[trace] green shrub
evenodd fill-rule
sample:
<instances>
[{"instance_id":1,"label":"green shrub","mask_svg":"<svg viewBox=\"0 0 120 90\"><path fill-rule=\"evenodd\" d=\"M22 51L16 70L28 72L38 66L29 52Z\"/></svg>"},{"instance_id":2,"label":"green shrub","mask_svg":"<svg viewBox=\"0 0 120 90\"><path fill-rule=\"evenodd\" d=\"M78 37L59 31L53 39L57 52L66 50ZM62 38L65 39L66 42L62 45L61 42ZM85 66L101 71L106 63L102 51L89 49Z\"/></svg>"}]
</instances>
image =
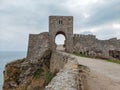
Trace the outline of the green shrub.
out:
<instances>
[{"instance_id":1,"label":"green shrub","mask_svg":"<svg viewBox=\"0 0 120 90\"><path fill-rule=\"evenodd\" d=\"M107 58L99 57L93 57L80 54L76 53L73 53L74 55L82 57L91 58L102 59L109 62L120 64L120 61L116 60L108 60Z\"/></svg>"},{"instance_id":2,"label":"green shrub","mask_svg":"<svg viewBox=\"0 0 120 90\"><path fill-rule=\"evenodd\" d=\"M46 72L45 76L46 84L48 84L52 79L55 75L55 74L49 71L47 72Z\"/></svg>"},{"instance_id":3,"label":"green shrub","mask_svg":"<svg viewBox=\"0 0 120 90\"><path fill-rule=\"evenodd\" d=\"M42 68L37 69L34 73L34 76L32 76L36 79L40 77L44 71Z\"/></svg>"},{"instance_id":4,"label":"green shrub","mask_svg":"<svg viewBox=\"0 0 120 90\"><path fill-rule=\"evenodd\" d=\"M109 62L120 64L120 61L116 60L106 60Z\"/></svg>"}]
</instances>

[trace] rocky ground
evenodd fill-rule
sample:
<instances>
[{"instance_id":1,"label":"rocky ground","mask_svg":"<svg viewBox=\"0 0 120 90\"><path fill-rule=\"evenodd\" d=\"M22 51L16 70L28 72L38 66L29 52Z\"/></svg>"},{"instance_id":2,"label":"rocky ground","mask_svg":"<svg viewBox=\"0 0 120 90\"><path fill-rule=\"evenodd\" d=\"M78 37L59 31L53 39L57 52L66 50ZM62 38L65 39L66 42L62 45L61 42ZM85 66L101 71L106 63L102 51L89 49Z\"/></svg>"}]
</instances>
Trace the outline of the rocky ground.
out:
<instances>
[{"instance_id":1,"label":"rocky ground","mask_svg":"<svg viewBox=\"0 0 120 90\"><path fill-rule=\"evenodd\" d=\"M63 45L57 45L57 48L56 49L60 51L65 51L65 47L64 49Z\"/></svg>"},{"instance_id":2,"label":"rocky ground","mask_svg":"<svg viewBox=\"0 0 120 90\"><path fill-rule=\"evenodd\" d=\"M62 70L61 69L59 73L57 73L57 76L53 78L53 79L47 87L46 85L46 90L79 90L79 84L80 86L79 81L79 73L77 67L77 63L79 63L75 60L70 60L69 58L68 64L67 62L65 66ZM82 90L81 88L80 90Z\"/></svg>"}]
</instances>

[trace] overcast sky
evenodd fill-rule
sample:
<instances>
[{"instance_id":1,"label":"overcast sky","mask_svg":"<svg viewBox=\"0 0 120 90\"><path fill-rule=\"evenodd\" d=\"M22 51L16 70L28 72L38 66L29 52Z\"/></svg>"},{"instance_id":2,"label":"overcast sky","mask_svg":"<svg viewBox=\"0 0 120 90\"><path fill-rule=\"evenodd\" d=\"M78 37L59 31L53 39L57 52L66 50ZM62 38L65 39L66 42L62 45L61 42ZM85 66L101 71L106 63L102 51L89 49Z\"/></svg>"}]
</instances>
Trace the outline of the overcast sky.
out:
<instances>
[{"instance_id":1,"label":"overcast sky","mask_svg":"<svg viewBox=\"0 0 120 90\"><path fill-rule=\"evenodd\" d=\"M29 33L35 33L37 34L43 32L48 31L48 17L51 15L61 15L65 16L69 15L70 16L74 16L74 33L83 34L92 34L96 35L97 38L102 39L107 39L111 38L116 37L120 40L120 0L0 0L0 51L27 51L28 39Z\"/></svg>"}]
</instances>

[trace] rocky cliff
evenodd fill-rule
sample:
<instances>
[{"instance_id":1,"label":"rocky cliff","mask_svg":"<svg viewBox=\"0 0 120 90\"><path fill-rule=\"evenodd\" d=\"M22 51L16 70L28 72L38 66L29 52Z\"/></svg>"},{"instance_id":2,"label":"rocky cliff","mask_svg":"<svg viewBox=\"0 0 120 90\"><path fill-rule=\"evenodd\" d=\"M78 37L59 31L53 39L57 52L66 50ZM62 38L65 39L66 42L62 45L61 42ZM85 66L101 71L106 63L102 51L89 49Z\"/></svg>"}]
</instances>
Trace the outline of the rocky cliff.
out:
<instances>
[{"instance_id":1,"label":"rocky cliff","mask_svg":"<svg viewBox=\"0 0 120 90\"><path fill-rule=\"evenodd\" d=\"M81 67L75 59L76 58L71 57L63 52L57 51L53 51L49 48L51 48L49 44L50 42L48 33L42 33L37 36L29 40L29 46L28 51L27 58L22 59L9 63L5 66L4 77L4 81L3 90L45 90L84 90L83 88L84 86L81 79L81 72L84 73L81 68ZM31 37L35 35L30 35L30 37ZM37 41L36 39L37 37Z\"/></svg>"},{"instance_id":2,"label":"rocky cliff","mask_svg":"<svg viewBox=\"0 0 120 90\"><path fill-rule=\"evenodd\" d=\"M78 62L76 58L63 52L62 52L57 51L53 53L51 59L51 65L50 63L51 71L53 72L57 72L56 76L54 77L50 83L46 86L45 90L87 90L86 87L87 83L85 82L86 80L86 78L83 78L87 76L87 73L85 72L89 72L89 69L86 67L78 64Z\"/></svg>"},{"instance_id":3,"label":"rocky cliff","mask_svg":"<svg viewBox=\"0 0 120 90\"><path fill-rule=\"evenodd\" d=\"M32 50L40 49L35 52L37 53L31 53L33 52L28 49L28 53L27 58L22 59L14 61L14 62L9 63L5 66L4 77L4 81L3 90L43 90L44 86L46 86L50 81L54 75L54 73L50 72L50 63L51 53L52 53L49 46L49 37L48 33L43 33L39 35L39 39L41 40L37 41L33 40L35 41L31 44L39 44L38 47L34 47ZM39 41L43 41L40 43ZM31 45L30 47L32 48ZM43 40L44 38L44 42ZM39 43L37 43L38 41ZM30 41L29 42L30 44ZM40 52L37 52L38 51Z\"/></svg>"},{"instance_id":4,"label":"rocky cliff","mask_svg":"<svg viewBox=\"0 0 120 90\"><path fill-rule=\"evenodd\" d=\"M4 77L4 83L3 90L85 90L84 87L85 89L84 83L85 79L86 78L82 79L86 74L83 69L84 66L79 65L76 59L75 58L68 55L62 52L57 51L52 53L50 52L52 51L46 51L41 58L41 59L38 60L38 62L34 63L29 62L25 59L18 60L14 62L8 63L5 68Z\"/></svg>"},{"instance_id":5,"label":"rocky cliff","mask_svg":"<svg viewBox=\"0 0 120 90\"><path fill-rule=\"evenodd\" d=\"M50 51L46 51L41 58L42 59L37 60L39 61L35 63L31 63L29 62L25 59L18 60L14 62L8 63L5 68L4 77L4 83L3 90L43 90L44 86L46 86L50 81L54 75L54 73L50 72L50 61L49 61L51 56L51 52Z\"/></svg>"}]
</instances>

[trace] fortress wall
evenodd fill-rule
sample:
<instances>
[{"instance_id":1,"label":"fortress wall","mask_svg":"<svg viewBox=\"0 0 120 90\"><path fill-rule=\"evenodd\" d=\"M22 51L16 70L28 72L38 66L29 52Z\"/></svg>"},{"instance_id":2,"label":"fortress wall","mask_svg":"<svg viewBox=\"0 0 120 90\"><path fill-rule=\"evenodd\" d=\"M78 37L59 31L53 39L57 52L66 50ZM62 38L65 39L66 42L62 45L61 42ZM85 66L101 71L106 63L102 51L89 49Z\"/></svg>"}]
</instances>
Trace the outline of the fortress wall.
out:
<instances>
[{"instance_id":1,"label":"fortress wall","mask_svg":"<svg viewBox=\"0 0 120 90\"><path fill-rule=\"evenodd\" d=\"M69 59L71 58L67 55L63 53L57 51L53 51L52 54L51 58L50 62L51 60L50 65L50 70L53 72L58 72L63 68L66 63L67 63L68 59Z\"/></svg>"},{"instance_id":2,"label":"fortress wall","mask_svg":"<svg viewBox=\"0 0 120 90\"><path fill-rule=\"evenodd\" d=\"M112 50L120 50L120 44L119 40L116 39L118 38L114 38L107 40L99 40L95 37L97 36L91 35L86 35L74 34L73 39L74 52L77 53L82 54L88 56L96 57L105 58L111 58L111 56L109 56L109 51Z\"/></svg>"},{"instance_id":3,"label":"fortress wall","mask_svg":"<svg viewBox=\"0 0 120 90\"><path fill-rule=\"evenodd\" d=\"M48 51L50 48L50 43L49 45L50 42L49 37L49 33L47 32L43 32L45 33L37 34L30 34L29 37L28 51L27 56L27 60L32 61L30 62L34 62L42 57L45 51Z\"/></svg>"}]
</instances>

